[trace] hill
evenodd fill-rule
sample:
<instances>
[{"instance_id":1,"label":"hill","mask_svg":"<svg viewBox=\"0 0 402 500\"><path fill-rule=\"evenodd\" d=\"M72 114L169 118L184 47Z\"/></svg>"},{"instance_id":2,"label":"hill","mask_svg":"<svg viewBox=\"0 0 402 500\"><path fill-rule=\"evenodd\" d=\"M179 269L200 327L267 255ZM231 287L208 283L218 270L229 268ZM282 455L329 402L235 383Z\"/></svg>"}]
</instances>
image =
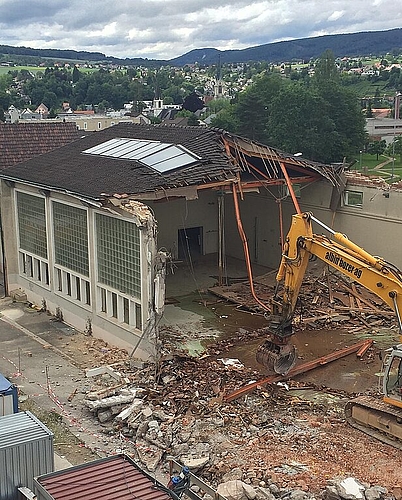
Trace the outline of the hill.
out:
<instances>
[{"instance_id":1,"label":"hill","mask_svg":"<svg viewBox=\"0 0 402 500\"><path fill-rule=\"evenodd\" d=\"M36 49L25 47L15 47L7 45L0 45L0 56L18 57L22 56L35 57L46 59L65 59L79 61L100 62L130 65L159 66L165 64L181 66L198 62L207 65L216 64L219 59L221 63L240 63L254 61L278 62L300 60L306 60L319 57L325 50L330 49L337 57L346 56L365 56L374 55L379 56L394 52L402 53L402 27L385 31L363 32L348 34L327 35L316 37L270 43L240 50L232 50L220 51L214 48L196 49L178 57L166 61L137 58L131 58L121 59L98 52L50 49Z\"/></svg>"},{"instance_id":2,"label":"hill","mask_svg":"<svg viewBox=\"0 0 402 500\"><path fill-rule=\"evenodd\" d=\"M331 49L336 57L347 56L355 56L382 55L395 51L402 52L402 29L398 28L393 30L373 32L364 32L349 34L328 35L317 37L271 43L239 50L220 51L212 48L193 50L169 61L170 64L181 66L197 62L205 64L216 64L219 58L222 63L239 63L253 61L277 62L299 60L306 60L319 57L327 49Z\"/></svg>"}]
</instances>

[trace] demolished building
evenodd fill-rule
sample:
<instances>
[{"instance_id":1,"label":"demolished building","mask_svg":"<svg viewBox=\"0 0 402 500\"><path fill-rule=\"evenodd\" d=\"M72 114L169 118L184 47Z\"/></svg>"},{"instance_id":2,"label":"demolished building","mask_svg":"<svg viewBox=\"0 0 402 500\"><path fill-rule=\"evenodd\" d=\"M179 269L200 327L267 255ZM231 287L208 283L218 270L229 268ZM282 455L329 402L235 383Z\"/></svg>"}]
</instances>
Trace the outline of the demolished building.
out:
<instances>
[{"instance_id":1,"label":"demolished building","mask_svg":"<svg viewBox=\"0 0 402 500\"><path fill-rule=\"evenodd\" d=\"M300 206L339 231L348 233L373 253L385 254L398 265L399 253L390 249L386 237L392 224L392 234L402 236L397 200L400 194L397 187L389 189L386 183L379 185L347 170L347 166L320 164L217 129L155 125L120 124L95 134L89 135L56 150L8 168L1 173L1 210L7 293L20 289L32 303L38 304L73 326L125 349L137 358L148 359L156 355L158 319L163 315L166 259L173 261L216 254L218 280L222 282L226 275L226 257L245 260L245 242L250 263L275 268L279 261L283 240L291 216ZM376 232L379 236L372 245L373 220L378 221Z\"/></svg>"}]
</instances>

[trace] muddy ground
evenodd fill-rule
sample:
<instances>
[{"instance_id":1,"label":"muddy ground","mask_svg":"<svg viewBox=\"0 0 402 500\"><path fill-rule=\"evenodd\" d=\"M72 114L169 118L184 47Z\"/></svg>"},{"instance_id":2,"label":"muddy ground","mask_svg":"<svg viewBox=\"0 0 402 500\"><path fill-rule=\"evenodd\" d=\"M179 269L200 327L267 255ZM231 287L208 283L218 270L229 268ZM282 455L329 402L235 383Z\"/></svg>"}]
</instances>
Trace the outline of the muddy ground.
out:
<instances>
[{"instance_id":1,"label":"muddy ground","mask_svg":"<svg viewBox=\"0 0 402 500\"><path fill-rule=\"evenodd\" d=\"M298 348L299 362L310 360L369 337L377 342L361 360L352 355L289 381L287 385L261 386L257 390L230 403L225 403L225 395L249 382L267 377L267 370L255 363L255 352L264 337L260 334L267 322L261 314L244 310L215 296L204 293L179 297L177 303L168 305L161 328L162 356L160 363L136 368L128 361L126 353L57 322L45 312L41 312L26 305L4 302L1 306L0 330L3 349L0 358L0 371L19 385L21 393L21 407L38 413L55 432L55 449L75 465L103 455L125 451L146 466L158 452L159 461L156 465L163 481L168 456L172 454L179 460L190 454L194 458L208 450L208 460L196 473L216 487L227 472L241 467L244 479L252 484L273 481L281 487L296 488L318 493L330 478L352 476L367 483L385 486L389 491L400 492L402 451L381 443L349 426L343 418L343 406L349 398L362 393L378 396L379 351L396 342L396 328L391 325L356 330L355 318L343 318L320 329L301 328L294 338ZM142 448L115 420L101 423L84 403L88 392L110 388L115 382L106 375L87 379L84 369L110 364L122 372L131 385L145 387L144 401L156 412L163 410L170 418L160 426L173 434L161 450L160 443ZM236 367L225 366L221 359L238 359L242 364ZM147 434L140 438L146 443Z\"/></svg>"}]
</instances>

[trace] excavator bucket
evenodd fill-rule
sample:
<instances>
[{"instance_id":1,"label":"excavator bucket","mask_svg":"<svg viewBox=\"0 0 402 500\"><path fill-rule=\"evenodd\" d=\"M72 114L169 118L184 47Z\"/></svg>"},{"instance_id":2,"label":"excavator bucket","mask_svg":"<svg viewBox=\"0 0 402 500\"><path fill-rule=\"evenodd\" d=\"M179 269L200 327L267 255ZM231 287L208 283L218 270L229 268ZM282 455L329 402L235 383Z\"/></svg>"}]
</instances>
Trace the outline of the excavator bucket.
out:
<instances>
[{"instance_id":1,"label":"excavator bucket","mask_svg":"<svg viewBox=\"0 0 402 500\"><path fill-rule=\"evenodd\" d=\"M295 365L297 358L297 354L295 346L291 344L278 345L270 340L266 340L263 344L258 347L256 354L256 358L257 362L272 371L281 375L285 374Z\"/></svg>"}]
</instances>

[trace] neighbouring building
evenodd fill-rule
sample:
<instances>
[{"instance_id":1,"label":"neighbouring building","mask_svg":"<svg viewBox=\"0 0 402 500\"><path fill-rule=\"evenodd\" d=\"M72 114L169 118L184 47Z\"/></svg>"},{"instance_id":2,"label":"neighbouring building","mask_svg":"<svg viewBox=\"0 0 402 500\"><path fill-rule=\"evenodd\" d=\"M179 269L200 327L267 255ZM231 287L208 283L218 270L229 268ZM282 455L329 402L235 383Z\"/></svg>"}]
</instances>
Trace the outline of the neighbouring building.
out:
<instances>
[{"instance_id":1,"label":"neighbouring building","mask_svg":"<svg viewBox=\"0 0 402 500\"><path fill-rule=\"evenodd\" d=\"M0 417L0 463L1 467L0 482L0 499L5 500L18 500L22 499L21 489L34 490L34 477L52 472L54 468L54 457L53 434L49 429L30 412L26 411L14 413Z\"/></svg>"},{"instance_id":2,"label":"neighbouring building","mask_svg":"<svg viewBox=\"0 0 402 500\"><path fill-rule=\"evenodd\" d=\"M43 103L41 103L37 108L35 111L35 113L39 113L42 118L47 118L49 114L49 110L47 106Z\"/></svg>"},{"instance_id":3,"label":"neighbouring building","mask_svg":"<svg viewBox=\"0 0 402 500\"><path fill-rule=\"evenodd\" d=\"M35 156L39 156L52 150L65 145L78 139L81 135L73 123L50 123L46 122L34 123L4 123L0 122L0 170L2 170L29 159Z\"/></svg>"},{"instance_id":4,"label":"neighbouring building","mask_svg":"<svg viewBox=\"0 0 402 500\"><path fill-rule=\"evenodd\" d=\"M25 122L19 123L4 123L0 122L0 171L7 168L36 156L41 155L75 140L79 138L80 134L74 124L66 123L45 123L41 121L40 123ZM0 269L3 273L4 266L3 265L4 260L2 247L0 245Z\"/></svg>"},{"instance_id":5,"label":"neighbouring building","mask_svg":"<svg viewBox=\"0 0 402 500\"><path fill-rule=\"evenodd\" d=\"M366 118L366 130L371 140L380 140L384 139L389 145L394 139L402 134L402 119L389 118L385 117L386 118Z\"/></svg>"},{"instance_id":6,"label":"neighbouring building","mask_svg":"<svg viewBox=\"0 0 402 500\"><path fill-rule=\"evenodd\" d=\"M94 461L36 477L34 491L36 500L60 500L72 497L76 500L93 498L99 500L107 500L111 499L128 500L135 498L151 500L178 500L178 497L165 486L140 468L129 456L121 454L104 458Z\"/></svg>"},{"instance_id":7,"label":"neighbouring building","mask_svg":"<svg viewBox=\"0 0 402 500\"><path fill-rule=\"evenodd\" d=\"M90 132L96 132L115 125L123 123L148 124L151 123L149 119L141 114L134 116L127 116L117 117L102 115L82 115L74 113L74 114L66 116L62 119L67 122L69 121L75 123L78 130Z\"/></svg>"}]
</instances>

